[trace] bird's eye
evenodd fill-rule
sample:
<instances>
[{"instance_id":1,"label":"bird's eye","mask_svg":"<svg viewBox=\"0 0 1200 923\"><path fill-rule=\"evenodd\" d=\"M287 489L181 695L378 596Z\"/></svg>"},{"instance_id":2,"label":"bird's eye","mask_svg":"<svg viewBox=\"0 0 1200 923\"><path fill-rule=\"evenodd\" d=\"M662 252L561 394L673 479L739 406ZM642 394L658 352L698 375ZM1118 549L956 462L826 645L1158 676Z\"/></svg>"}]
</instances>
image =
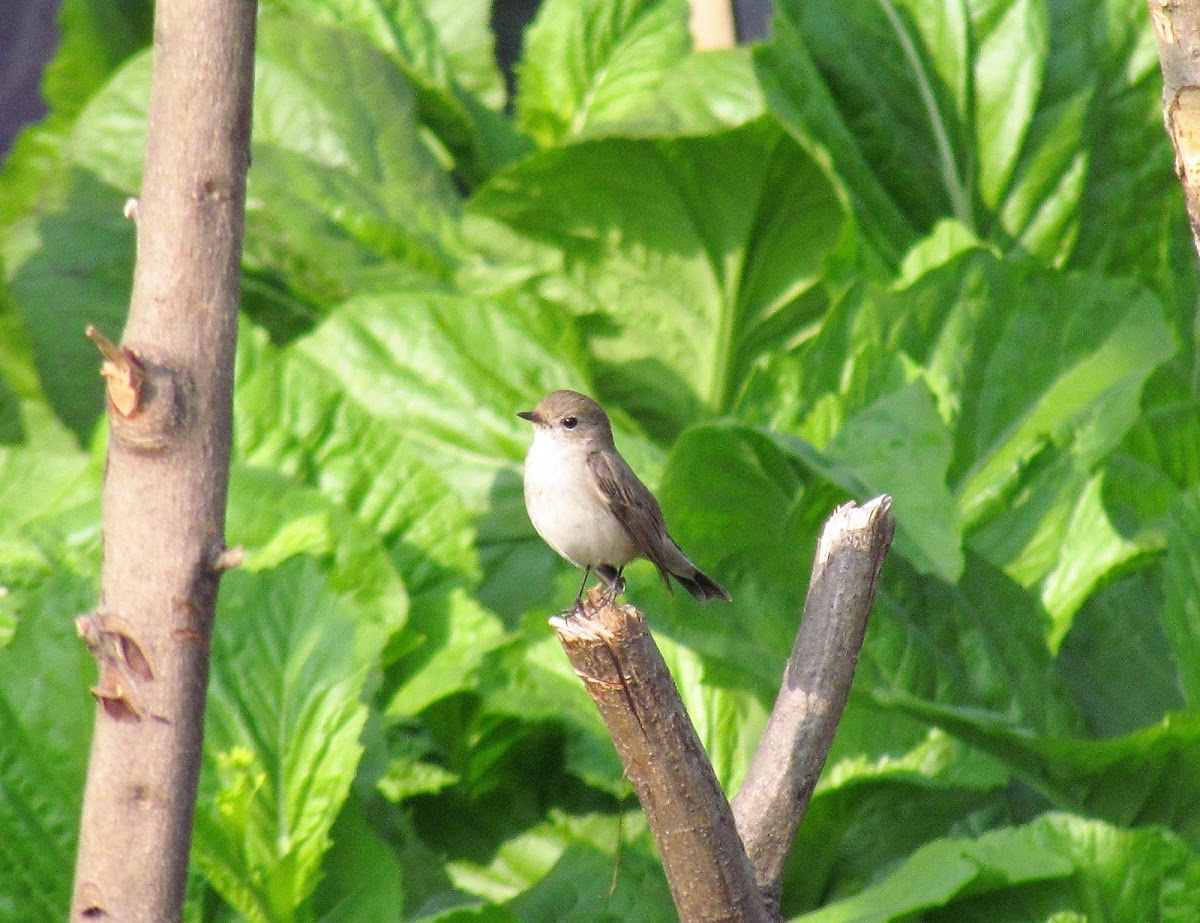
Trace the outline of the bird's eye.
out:
<instances>
[{"instance_id":1,"label":"bird's eye","mask_svg":"<svg viewBox=\"0 0 1200 923\"><path fill-rule=\"evenodd\" d=\"M578 419L574 416L568 416L563 419L562 424L565 429L572 430L578 425Z\"/></svg>"}]
</instances>

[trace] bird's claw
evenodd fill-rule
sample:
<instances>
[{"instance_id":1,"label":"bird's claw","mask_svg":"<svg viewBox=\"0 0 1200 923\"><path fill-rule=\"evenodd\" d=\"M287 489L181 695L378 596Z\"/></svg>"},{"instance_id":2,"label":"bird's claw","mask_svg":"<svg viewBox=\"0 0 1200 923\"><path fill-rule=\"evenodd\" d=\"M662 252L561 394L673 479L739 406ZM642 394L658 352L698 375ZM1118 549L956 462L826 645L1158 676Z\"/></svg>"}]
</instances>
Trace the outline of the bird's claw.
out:
<instances>
[{"instance_id":1,"label":"bird's claw","mask_svg":"<svg viewBox=\"0 0 1200 923\"><path fill-rule=\"evenodd\" d=\"M617 597L624 594L626 587L626 583L623 577L618 574L606 587L602 595L602 600L606 606L613 604Z\"/></svg>"}]
</instances>

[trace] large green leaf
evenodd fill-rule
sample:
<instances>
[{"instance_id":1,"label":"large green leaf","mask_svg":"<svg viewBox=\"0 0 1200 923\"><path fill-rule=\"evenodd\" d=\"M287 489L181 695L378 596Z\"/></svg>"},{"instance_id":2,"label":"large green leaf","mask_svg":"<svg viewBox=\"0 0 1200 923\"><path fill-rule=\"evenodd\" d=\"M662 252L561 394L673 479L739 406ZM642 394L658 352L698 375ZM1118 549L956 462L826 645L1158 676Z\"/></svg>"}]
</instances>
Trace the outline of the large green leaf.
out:
<instances>
[{"instance_id":1,"label":"large green leaf","mask_svg":"<svg viewBox=\"0 0 1200 923\"><path fill-rule=\"evenodd\" d=\"M92 173L73 171L65 211L45 216L36 226L34 248L7 266L13 273L10 285L33 349L33 356L46 396L57 415L85 442L104 408L103 386L98 373L101 356L83 334L87 324L93 324L115 341L124 326L133 271L134 227L122 214L123 197L119 191L96 180Z\"/></svg>"},{"instance_id":2,"label":"large green leaf","mask_svg":"<svg viewBox=\"0 0 1200 923\"><path fill-rule=\"evenodd\" d=\"M1164 581L1168 595L1173 591L1160 566L1142 566L1092 592L1075 618L1056 659L1056 670L1078 699L1090 731L1100 738L1132 733L1160 721L1165 714L1183 709L1187 703L1180 679L1195 667L1194 649L1186 634L1175 636L1169 607L1164 605ZM1172 548L1172 559L1179 553Z\"/></svg>"},{"instance_id":3,"label":"large green leaf","mask_svg":"<svg viewBox=\"0 0 1200 923\"><path fill-rule=\"evenodd\" d=\"M806 923L862 923L912 919L914 913L931 920L990 921L1093 919L1055 914L1081 909L1115 923L1150 919L1182 921L1192 913L1191 896L1200 882L1200 865L1181 841L1159 830L1126 831L1065 814L1050 814L1020 828L991 832L974 839L948 839L925 845L881 880L856 895L799 918Z\"/></svg>"},{"instance_id":4,"label":"large green leaf","mask_svg":"<svg viewBox=\"0 0 1200 923\"><path fill-rule=\"evenodd\" d=\"M353 794L348 800L330 833L333 844L322 865L323 877L313 898L318 920L328 923L351 920L374 921L381 923L402 923L405 919L405 891L402 871L394 851L371 826L367 819L365 806Z\"/></svg>"},{"instance_id":5,"label":"large green leaf","mask_svg":"<svg viewBox=\"0 0 1200 923\"><path fill-rule=\"evenodd\" d=\"M520 69L519 118L524 128L544 146L598 136L637 136L698 134L744 123L762 113L762 105L744 49L694 55L688 26L689 6L681 0L553 0L543 4L527 35L526 50Z\"/></svg>"},{"instance_id":6,"label":"large green leaf","mask_svg":"<svg viewBox=\"0 0 1200 923\"><path fill-rule=\"evenodd\" d=\"M952 579L956 574L950 538L964 527L971 545L1025 586L1039 585L1043 603L1056 621L1050 643L1061 642L1079 605L1107 573L1162 545L1152 525L1157 516L1142 483L1149 474L1109 458L1137 420L1144 384L1175 352L1175 341L1158 300L1137 284L1094 276L1046 273L998 257L946 224L910 251L902 280L893 287L865 285L850 291L824 317L820 331L791 354L777 357L758 369L743 399L749 407L770 407L763 421L806 438L849 469L862 487L895 492L899 522L897 549L917 564ZM936 406L916 415L914 379L928 388ZM938 461L939 416L953 439L949 460ZM957 512L937 493L943 485L954 491ZM916 550L904 540L908 530L920 532ZM1130 528L1130 507L1140 524ZM855 483L838 481L853 492Z\"/></svg>"},{"instance_id":7,"label":"large green leaf","mask_svg":"<svg viewBox=\"0 0 1200 923\"><path fill-rule=\"evenodd\" d=\"M388 639L403 626L408 613L408 598L400 578L378 535L329 498L271 472L236 466L231 471L228 506L227 540L246 549L244 568L249 572L267 571L297 556L309 556L321 560L330 589L355 611L357 617L356 646L365 662L374 659Z\"/></svg>"},{"instance_id":8,"label":"large green leaf","mask_svg":"<svg viewBox=\"0 0 1200 923\"><path fill-rule=\"evenodd\" d=\"M150 40L153 4L147 0L66 0L58 6L58 43L54 58L48 63L40 92L50 109L45 119L25 128L3 160L3 168L0 172L0 229L7 230L12 223L32 209L47 209L66 192L68 177L61 168L70 159L70 130L80 110L125 58L144 47Z\"/></svg>"},{"instance_id":9,"label":"large green leaf","mask_svg":"<svg viewBox=\"0 0 1200 923\"><path fill-rule=\"evenodd\" d=\"M476 239L494 239L498 222L519 240L554 253L556 265L542 280L543 291L585 315L585 333L604 373L605 395L670 434L701 411L721 412L730 406L749 368L763 354L788 342L816 317L825 302L820 284L832 257L842 251L849 228L838 192L821 163L767 119L730 132L693 139L633 142L601 141L544 152L497 176L472 200Z\"/></svg>"},{"instance_id":10,"label":"large green leaf","mask_svg":"<svg viewBox=\"0 0 1200 923\"><path fill-rule=\"evenodd\" d=\"M409 591L420 594L443 582L477 578L479 566L473 543L472 512L450 489L443 475L409 448L403 429L390 426L352 400L329 374L294 348L280 350L270 345L262 331L245 324L239 342L237 386L235 393L235 455L254 465L275 470L320 492L356 515L382 541L399 568Z\"/></svg>"},{"instance_id":11,"label":"large green leaf","mask_svg":"<svg viewBox=\"0 0 1200 923\"><path fill-rule=\"evenodd\" d=\"M482 0L452 3L445 0L419 0L412 2L390 0L380 3L370 3L359 0L271 0L270 6L306 16L317 21L351 28L364 34L380 47L405 62L430 85L451 94L456 84L475 93L494 108L503 103L503 81L493 57L494 39L489 30L490 5Z\"/></svg>"},{"instance_id":12,"label":"large green leaf","mask_svg":"<svg viewBox=\"0 0 1200 923\"><path fill-rule=\"evenodd\" d=\"M74 617L92 608L97 597L94 584L77 565L33 545L19 549L11 539L0 546L0 577L7 592L5 602L16 609L16 634L0 651L0 768L0 917L7 919L62 919L70 901L70 869L73 863L94 706L86 691L95 678L95 667L85 646L75 636Z\"/></svg>"},{"instance_id":13,"label":"large green leaf","mask_svg":"<svg viewBox=\"0 0 1200 923\"><path fill-rule=\"evenodd\" d=\"M532 144L517 132L512 122L495 111L504 103L505 87L493 54L494 39L489 28L490 4L476 0L452 3L445 0L387 0L381 3L365 3L360 0L272 0L270 6L323 24L334 25L361 33L398 64L415 87L417 116L433 133L441 149L453 160L459 176L473 184Z\"/></svg>"},{"instance_id":14,"label":"large green leaf","mask_svg":"<svg viewBox=\"0 0 1200 923\"><path fill-rule=\"evenodd\" d=\"M519 103L521 120L526 130L544 145L587 135L589 127L617 120L630 109L645 108L645 100L654 98L662 75L689 54L691 41L687 28L688 6L679 0L626 0L616 3L597 0L582 2L552 2L543 4L527 35L527 50L522 62Z\"/></svg>"},{"instance_id":15,"label":"large green leaf","mask_svg":"<svg viewBox=\"0 0 1200 923\"><path fill-rule=\"evenodd\" d=\"M206 740L192 859L225 900L247 919L262 921L292 920L317 883L321 861L330 844L329 832L353 781L361 751L358 740L367 712L361 699L372 657L359 642L355 608L334 596L314 562L299 558L251 576L233 573L225 577L213 641L212 671L206 717Z\"/></svg>"},{"instance_id":16,"label":"large green leaf","mask_svg":"<svg viewBox=\"0 0 1200 923\"><path fill-rule=\"evenodd\" d=\"M1165 597L1163 608L1163 626L1169 639L1179 671L1179 683L1190 705L1195 708L1200 699L1200 565L1200 489L1192 488L1180 495L1172 506L1168 530L1168 552L1164 571Z\"/></svg>"},{"instance_id":17,"label":"large green leaf","mask_svg":"<svg viewBox=\"0 0 1200 923\"><path fill-rule=\"evenodd\" d=\"M990 710L936 704L902 692L879 689L874 693L880 704L902 710L911 715L936 724L999 760L1056 806L1077 810L1121 826L1156 824L1171 828L1194 848L1200 840L1200 812L1195 779L1188 769L1200 755L1200 717L1189 711L1165 716L1159 723L1127 735L1099 740L1032 733L1006 716Z\"/></svg>"},{"instance_id":18,"label":"large green leaf","mask_svg":"<svg viewBox=\"0 0 1200 923\"><path fill-rule=\"evenodd\" d=\"M269 14L259 22L251 170L248 179L245 266L265 272L284 274L290 287L324 308L382 274L396 285L414 274L447 275L455 262L457 193L420 138L410 84L398 66L361 36L294 18ZM76 162L132 194L140 184L151 61L148 53L132 60L89 105L76 126L73 141Z\"/></svg>"},{"instance_id":19,"label":"large green leaf","mask_svg":"<svg viewBox=\"0 0 1200 923\"><path fill-rule=\"evenodd\" d=\"M955 217L986 238L1058 266L1071 259L1088 266L1143 266L1141 278L1161 280L1179 209L1165 161L1170 152L1153 126L1161 119L1154 49L1144 7L1124 0L1063 3L1048 0L900 0L833 8L787 0L778 5L773 41L755 55L769 108L794 129L826 144L881 252L895 260L909 246L911 229L928 230L941 217ZM1137 226L1141 258L1135 257L1117 210Z\"/></svg>"},{"instance_id":20,"label":"large green leaf","mask_svg":"<svg viewBox=\"0 0 1200 923\"><path fill-rule=\"evenodd\" d=\"M612 923L621 920L665 921L675 919L660 867L647 854L644 827L631 842L618 844L617 819L605 816L573 817L555 813L542 823L509 841L486 863L457 860L449 864L450 873L461 889L509 906L515 919L540 923L564 920L585 923L596 920ZM620 874L613 880L614 858L611 850L621 845ZM607 894L604 911L597 911L597 895Z\"/></svg>"}]
</instances>

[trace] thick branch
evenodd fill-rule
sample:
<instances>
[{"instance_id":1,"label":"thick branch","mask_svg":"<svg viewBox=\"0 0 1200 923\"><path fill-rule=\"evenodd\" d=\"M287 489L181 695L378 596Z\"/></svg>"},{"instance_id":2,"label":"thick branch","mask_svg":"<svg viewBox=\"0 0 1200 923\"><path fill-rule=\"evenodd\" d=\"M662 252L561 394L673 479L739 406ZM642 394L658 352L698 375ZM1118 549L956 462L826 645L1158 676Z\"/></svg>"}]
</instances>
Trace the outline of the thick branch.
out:
<instances>
[{"instance_id":1,"label":"thick branch","mask_svg":"<svg viewBox=\"0 0 1200 923\"><path fill-rule=\"evenodd\" d=\"M1176 152L1175 165L1182 184L1195 246L1200 253L1200 3L1195 0L1149 0L1149 8L1157 39L1164 86L1163 91L1164 122Z\"/></svg>"},{"instance_id":2,"label":"thick branch","mask_svg":"<svg viewBox=\"0 0 1200 923\"><path fill-rule=\"evenodd\" d=\"M665 662L650 636L642 615L630 606L599 605L598 587L589 597L583 613L550 620L568 656L595 701L615 743L654 834L681 921L689 923L724 921L767 921L764 907L726 800L699 739L687 715Z\"/></svg>"},{"instance_id":3,"label":"thick branch","mask_svg":"<svg viewBox=\"0 0 1200 923\"><path fill-rule=\"evenodd\" d=\"M778 909L782 875L796 833L826 759L849 694L882 563L894 535L895 522L890 513L890 498L883 495L860 508L851 503L838 508L827 523L820 539L801 628L785 671L784 682L746 777L732 804L738 830L755 872L757 883L772 910Z\"/></svg>"},{"instance_id":4,"label":"thick branch","mask_svg":"<svg viewBox=\"0 0 1200 923\"><path fill-rule=\"evenodd\" d=\"M690 0L691 12L690 25L694 46L697 51L730 48L736 44L734 14L731 0Z\"/></svg>"},{"instance_id":5,"label":"thick branch","mask_svg":"<svg viewBox=\"0 0 1200 923\"><path fill-rule=\"evenodd\" d=\"M137 205L138 253L129 318L121 347L90 331L103 353L111 433L103 497L104 554L99 608L77 624L99 664L98 709L84 801L71 920L172 921L181 917L199 765L212 619L220 570L233 559L222 555L230 443L231 392L250 129L256 4L251 0L160 0L156 9L154 58L143 190Z\"/></svg>"}]
</instances>

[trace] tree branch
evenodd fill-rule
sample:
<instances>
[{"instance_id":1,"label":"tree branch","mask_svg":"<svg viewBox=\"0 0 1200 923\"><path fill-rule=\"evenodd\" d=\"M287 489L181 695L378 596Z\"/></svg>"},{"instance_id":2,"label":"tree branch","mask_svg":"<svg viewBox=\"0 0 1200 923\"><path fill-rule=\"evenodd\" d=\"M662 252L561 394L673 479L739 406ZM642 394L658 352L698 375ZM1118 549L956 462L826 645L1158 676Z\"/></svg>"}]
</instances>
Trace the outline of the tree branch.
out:
<instances>
[{"instance_id":1,"label":"tree branch","mask_svg":"<svg viewBox=\"0 0 1200 923\"><path fill-rule=\"evenodd\" d=\"M735 828L733 816L663 658L651 638L642 615L631 606L600 605L600 587L590 593L582 614L550 619L565 651L599 708L649 821L682 923L729 921L764 923L768 920L749 862Z\"/></svg>"},{"instance_id":2,"label":"tree branch","mask_svg":"<svg viewBox=\"0 0 1200 923\"><path fill-rule=\"evenodd\" d=\"M690 0L691 13L690 24L694 47L698 51L731 48L737 44L732 0Z\"/></svg>"},{"instance_id":3,"label":"tree branch","mask_svg":"<svg viewBox=\"0 0 1200 923\"><path fill-rule=\"evenodd\" d=\"M882 563L894 535L895 522L890 513L891 498L884 495L859 508L853 502L838 508L827 523L819 542L802 624L784 675L784 682L746 777L732 804L737 826L760 888L772 912L777 912L784 867L794 839L826 759L849 694Z\"/></svg>"},{"instance_id":4,"label":"tree branch","mask_svg":"<svg viewBox=\"0 0 1200 923\"><path fill-rule=\"evenodd\" d=\"M143 191L137 204L138 252L129 318L120 348L90 330L104 356L110 436L103 499L104 554L99 607L77 623L101 670L94 694L99 704L85 792L71 920L169 921L181 918L201 749L210 637L220 569L235 562L223 545L230 444L232 382L250 132L256 4L251 0L160 0L156 9L154 58Z\"/></svg>"},{"instance_id":5,"label":"tree branch","mask_svg":"<svg viewBox=\"0 0 1200 923\"><path fill-rule=\"evenodd\" d=\"M1200 3L1174 0L1149 0L1149 9L1158 44L1163 81L1164 124L1175 148L1176 171L1182 183L1194 244L1200 253Z\"/></svg>"}]
</instances>

